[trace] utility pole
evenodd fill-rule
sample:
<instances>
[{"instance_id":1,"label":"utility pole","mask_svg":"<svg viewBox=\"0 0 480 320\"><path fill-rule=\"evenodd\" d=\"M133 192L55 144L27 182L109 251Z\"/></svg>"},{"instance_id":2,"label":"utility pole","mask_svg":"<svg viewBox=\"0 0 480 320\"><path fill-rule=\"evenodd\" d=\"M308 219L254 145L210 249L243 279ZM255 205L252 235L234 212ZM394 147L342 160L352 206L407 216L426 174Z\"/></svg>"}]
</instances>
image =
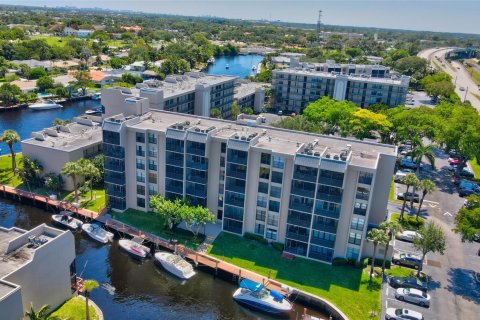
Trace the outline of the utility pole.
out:
<instances>
[{"instance_id":1,"label":"utility pole","mask_svg":"<svg viewBox=\"0 0 480 320\"><path fill-rule=\"evenodd\" d=\"M466 101L467 94L468 92L468 88L469 90L468 85L465 92L464 101L465 103Z\"/></svg>"},{"instance_id":2,"label":"utility pole","mask_svg":"<svg viewBox=\"0 0 480 320\"><path fill-rule=\"evenodd\" d=\"M322 15L322 10L319 10L318 14L317 27L316 26L317 37L320 37L322 22L321 23Z\"/></svg>"}]
</instances>

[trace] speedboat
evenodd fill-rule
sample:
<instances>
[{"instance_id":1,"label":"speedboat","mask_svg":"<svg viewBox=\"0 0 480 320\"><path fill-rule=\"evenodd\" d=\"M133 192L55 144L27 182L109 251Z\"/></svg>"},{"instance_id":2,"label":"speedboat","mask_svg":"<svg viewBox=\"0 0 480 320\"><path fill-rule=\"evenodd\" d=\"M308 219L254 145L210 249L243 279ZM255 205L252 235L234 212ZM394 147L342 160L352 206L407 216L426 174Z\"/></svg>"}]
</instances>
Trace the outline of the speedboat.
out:
<instances>
[{"instance_id":1,"label":"speedboat","mask_svg":"<svg viewBox=\"0 0 480 320\"><path fill-rule=\"evenodd\" d=\"M49 99L47 100L42 100L29 106L29 109L36 110L46 110L53 109L62 108L62 105L55 103L53 100Z\"/></svg>"},{"instance_id":2,"label":"speedboat","mask_svg":"<svg viewBox=\"0 0 480 320\"><path fill-rule=\"evenodd\" d=\"M92 96L92 100L100 100L101 98L101 93L94 93Z\"/></svg>"},{"instance_id":3,"label":"speedboat","mask_svg":"<svg viewBox=\"0 0 480 320\"><path fill-rule=\"evenodd\" d=\"M190 278L196 274L193 270L193 266L180 256L179 255L166 252L157 252L154 256L156 262L160 263L165 269L174 275L180 278L185 280Z\"/></svg>"},{"instance_id":4,"label":"speedboat","mask_svg":"<svg viewBox=\"0 0 480 320\"><path fill-rule=\"evenodd\" d=\"M61 214L56 214L52 215L52 219L55 223L65 227L73 230L77 230L79 228L83 225L82 221L79 220L70 216L73 214L69 211L63 211L59 213Z\"/></svg>"},{"instance_id":5,"label":"speedboat","mask_svg":"<svg viewBox=\"0 0 480 320\"><path fill-rule=\"evenodd\" d=\"M119 246L124 250L135 258L142 259L146 258L150 251L151 250L147 247L141 244L144 240L140 238L134 238L132 239L123 239L119 240Z\"/></svg>"},{"instance_id":6,"label":"speedboat","mask_svg":"<svg viewBox=\"0 0 480 320\"><path fill-rule=\"evenodd\" d=\"M225 68L228 69L230 68L230 65L228 64L226 64Z\"/></svg>"},{"instance_id":7,"label":"speedboat","mask_svg":"<svg viewBox=\"0 0 480 320\"><path fill-rule=\"evenodd\" d=\"M85 232L93 239L104 244L105 244L113 240L113 233L107 231L97 224L83 224L81 229Z\"/></svg>"},{"instance_id":8,"label":"speedboat","mask_svg":"<svg viewBox=\"0 0 480 320\"><path fill-rule=\"evenodd\" d=\"M233 299L239 303L260 311L272 314L282 314L287 313L292 310L292 304L280 293L276 291L266 289L264 285L258 283L248 279L243 279L240 284L240 288L237 289L233 295Z\"/></svg>"},{"instance_id":9,"label":"speedboat","mask_svg":"<svg viewBox=\"0 0 480 320\"><path fill-rule=\"evenodd\" d=\"M99 108L94 108L96 109L90 109L85 111L85 114L90 115L101 114L102 112L103 111Z\"/></svg>"}]
</instances>

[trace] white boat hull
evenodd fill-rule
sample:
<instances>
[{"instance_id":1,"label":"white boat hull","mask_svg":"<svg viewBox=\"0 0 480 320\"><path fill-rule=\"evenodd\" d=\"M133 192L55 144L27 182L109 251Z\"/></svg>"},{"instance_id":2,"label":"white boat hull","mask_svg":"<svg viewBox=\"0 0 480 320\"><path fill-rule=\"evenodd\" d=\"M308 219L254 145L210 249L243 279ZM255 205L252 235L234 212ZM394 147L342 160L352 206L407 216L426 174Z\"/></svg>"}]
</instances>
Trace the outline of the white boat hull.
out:
<instances>
[{"instance_id":1,"label":"white boat hull","mask_svg":"<svg viewBox=\"0 0 480 320\"><path fill-rule=\"evenodd\" d=\"M62 105L58 104L46 104L41 103L37 104L34 104L29 106L29 109L34 110L46 110L62 108Z\"/></svg>"},{"instance_id":2,"label":"white boat hull","mask_svg":"<svg viewBox=\"0 0 480 320\"><path fill-rule=\"evenodd\" d=\"M64 220L64 215L58 214L54 214L56 215L52 215L52 220L56 223L70 229L75 230L76 230L82 226L84 224L79 220L71 217L67 217L68 220Z\"/></svg>"},{"instance_id":3,"label":"white boat hull","mask_svg":"<svg viewBox=\"0 0 480 320\"><path fill-rule=\"evenodd\" d=\"M90 237L95 240L101 243L105 244L113 240L113 233L107 231L100 227L95 227L94 228L92 224L83 224L82 226L82 230Z\"/></svg>"},{"instance_id":4,"label":"white boat hull","mask_svg":"<svg viewBox=\"0 0 480 320\"><path fill-rule=\"evenodd\" d=\"M252 296L250 291L242 288L238 288L233 295L233 299L238 302L252 308L266 313L273 314L285 314L291 311L292 307L291 303L284 299L281 301L275 300L272 296L268 295L265 299L259 299Z\"/></svg>"},{"instance_id":5,"label":"white boat hull","mask_svg":"<svg viewBox=\"0 0 480 320\"><path fill-rule=\"evenodd\" d=\"M193 270L192 265L179 256L171 253L165 252L157 252L154 256L156 262L160 264L163 268L172 274L181 279L188 280L196 274ZM171 261L178 261L175 263Z\"/></svg>"},{"instance_id":6,"label":"white boat hull","mask_svg":"<svg viewBox=\"0 0 480 320\"><path fill-rule=\"evenodd\" d=\"M119 240L119 244L120 248L121 248L134 257L139 259L143 259L146 258L150 250L148 247L142 245L130 240L126 239L121 239L123 240Z\"/></svg>"}]
</instances>

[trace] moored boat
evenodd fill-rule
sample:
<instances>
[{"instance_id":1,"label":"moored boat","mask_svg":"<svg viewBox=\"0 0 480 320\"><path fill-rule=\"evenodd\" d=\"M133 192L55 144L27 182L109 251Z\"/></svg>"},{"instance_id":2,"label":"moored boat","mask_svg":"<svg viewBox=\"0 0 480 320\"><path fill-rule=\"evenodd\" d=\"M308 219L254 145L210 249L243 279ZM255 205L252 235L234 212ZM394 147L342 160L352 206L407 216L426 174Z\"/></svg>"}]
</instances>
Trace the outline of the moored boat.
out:
<instances>
[{"instance_id":1,"label":"moored boat","mask_svg":"<svg viewBox=\"0 0 480 320\"><path fill-rule=\"evenodd\" d=\"M113 233L107 231L97 224L83 224L82 226L82 230L89 236L93 239L97 241L105 244L113 240Z\"/></svg>"},{"instance_id":2,"label":"moored boat","mask_svg":"<svg viewBox=\"0 0 480 320\"><path fill-rule=\"evenodd\" d=\"M100 100L101 98L101 93L94 93L92 96L92 100Z\"/></svg>"},{"instance_id":3,"label":"moored boat","mask_svg":"<svg viewBox=\"0 0 480 320\"><path fill-rule=\"evenodd\" d=\"M244 305L260 311L272 314L285 314L292 310L292 304L280 293L276 291L266 289L264 285L258 283L248 279L243 279L240 284L240 288L237 289L233 295L234 300Z\"/></svg>"},{"instance_id":4,"label":"moored boat","mask_svg":"<svg viewBox=\"0 0 480 320\"><path fill-rule=\"evenodd\" d=\"M75 230L76 230L82 226L83 224L81 220L72 217L72 212L68 211L63 211L59 213L61 214L56 214L52 215L52 220L57 224L70 229Z\"/></svg>"},{"instance_id":5,"label":"moored boat","mask_svg":"<svg viewBox=\"0 0 480 320\"><path fill-rule=\"evenodd\" d=\"M228 69L230 68L230 65L228 64L226 64L225 68Z\"/></svg>"},{"instance_id":6,"label":"moored boat","mask_svg":"<svg viewBox=\"0 0 480 320\"><path fill-rule=\"evenodd\" d=\"M176 254L174 254L167 252L158 252L154 254L155 262L160 264L165 269L174 275L182 279L188 279L192 277L196 274L193 269L193 266L180 256Z\"/></svg>"},{"instance_id":7,"label":"moored boat","mask_svg":"<svg viewBox=\"0 0 480 320\"><path fill-rule=\"evenodd\" d=\"M85 111L85 114L90 115L101 114L102 112L101 108L97 108L93 109L90 109Z\"/></svg>"},{"instance_id":8,"label":"moored boat","mask_svg":"<svg viewBox=\"0 0 480 320\"><path fill-rule=\"evenodd\" d=\"M119 240L119 244L120 248L124 250L128 253L135 258L142 259L146 258L148 256L150 249L147 247L141 244L144 240L139 238L134 238L132 239L123 239Z\"/></svg>"},{"instance_id":9,"label":"moored boat","mask_svg":"<svg viewBox=\"0 0 480 320\"><path fill-rule=\"evenodd\" d=\"M39 102L29 105L29 109L34 110L47 110L61 108L63 106L57 103L52 100L48 99L49 100L42 100Z\"/></svg>"}]
</instances>

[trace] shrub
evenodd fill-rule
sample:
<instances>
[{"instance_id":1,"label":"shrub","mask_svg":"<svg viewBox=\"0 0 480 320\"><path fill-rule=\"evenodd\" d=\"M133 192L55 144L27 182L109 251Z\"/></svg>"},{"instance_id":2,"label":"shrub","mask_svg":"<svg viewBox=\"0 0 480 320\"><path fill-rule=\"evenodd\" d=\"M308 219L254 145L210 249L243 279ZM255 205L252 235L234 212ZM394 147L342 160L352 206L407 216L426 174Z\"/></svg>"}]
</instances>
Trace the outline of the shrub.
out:
<instances>
[{"instance_id":1,"label":"shrub","mask_svg":"<svg viewBox=\"0 0 480 320\"><path fill-rule=\"evenodd\" d=\"M402 221L400 221L400 214L395 213L391 215L391 219L397 221L399 221L403 228L409 230L417 230L421 228L425 223L424 219L420 217L418 219L414 216L410 216L404 213L404 217Z\"/></svg>"},{"instance_id":2,"label":"shrub","mask_svg":"<svg viewBox=\"0 0 480 320\"><path fill-rule=\"evenodd\" d=\"M368 265L368 258L365 258L358 261L355 263L355 267L362 269L366 268Z\"/></svg>"},{"instance_id":3,"label":"shrub","mask_svg":"<svg viewBox=\"0 0 480 320\"><path fill-rule=\"evenodd\" d=\"M380 267L381 267L383 263L383 259L375 259L375 266ZM390 260L386 260L385 264L385 268L388 269L390 269L391 265L391 261ZM368 264L371 264L371 260L373 259L369 258L368 259Z\"/></svg>"},{"instance_id":4,"label":"shrub","mask_svg":"<svg viewBox=\"0 0 480 320\"><path fill-rule=\"evenodd\" d=\"M273 248L281 252L284 250L284 244L279 242L272 242L271 245Z\"/></svg>"},{"instance_id":5,"label":"shrub","mask_svg":"<svg viewBox=\"0 0 480 320\"><path fill-rule=\"evenodd\" d=\"M244 238L251 240L253 240L263 244L268 244L268 241L262 237L262 236L251 233L246 232L244 235Z\"/></svg>"},{"instance_id":6,"label":"shrub","mask_svg":"<svg viewBox=\"0 0 480 320\"><path fill-rule=\"evenodd\" d=\"M81 194L85 194L91 191L90 190L88 183L85 183L85 184L81 186L78 190L80 193Z\"/></svg>"},{"instance_id":7,"label":"shrub","mask_svg":"<svg viewBox=\"0 0 480 320\"><path fill-rule=\"evenodd\" d=\"M337 257L333 259L332 264L334 266L341 266L346 265L348 264L348 260L344 258L338 257Z\"/></svg>"}]
</instances>

